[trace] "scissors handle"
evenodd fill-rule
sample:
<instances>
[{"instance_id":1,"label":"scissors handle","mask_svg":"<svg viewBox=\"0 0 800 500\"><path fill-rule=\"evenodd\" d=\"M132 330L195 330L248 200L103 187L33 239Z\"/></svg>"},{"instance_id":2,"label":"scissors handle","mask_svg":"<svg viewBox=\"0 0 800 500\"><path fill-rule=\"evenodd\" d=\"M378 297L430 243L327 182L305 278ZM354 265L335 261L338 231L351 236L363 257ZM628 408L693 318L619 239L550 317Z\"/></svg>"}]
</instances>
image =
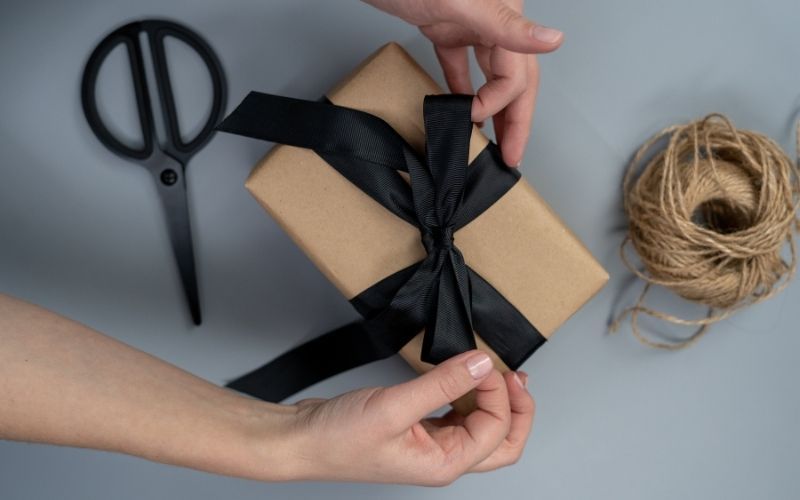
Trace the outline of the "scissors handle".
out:
<instances>
[{"instance_id":1,"label":"scissors handle","mask_svg":"<svg viewBox=\"0 0 800 500\"><path fill-rule=\"evenodd\" d=\"M209 45L193 31L175 22L163 20L143 20L130 23L118 28L104 38L90 55L85 68L81 85L81 97L84 113L91 128L100 141L114 153L142 163L154 176L167 219L170 238L184 291L194 323L199 325L201 321L195 263L192 244L185 180L185 168L191 156L204 146L214 133L214 128L223 116L226 98L225 80L221 64ZM213 88L213 100L208 119L195 137L187 141L183 140L180 131L173 91L170 81L164 42L165 38L170 36L181 40L197 53L208 68ZM126 47L131 71L143 141L142 147L133 147L122 142L112 134L98 112L96 97L97 78L102 64L113 49L121 45ZM164 144L159 144L156 133L152 103L148 86L140 37L140 33L146 33L153 66L153 75L159 96L165 134ZM170 159L154 156L156 147L180 165L164 168L163 161Z\"/></svg>"},{"instance_id":2,"label":"scissors handle","mask_svg":"<svg viewBox=\"0 0 800 500\"><path fill-rule=\"evenodd\" d=\"M165 114L165 128L168 139L166 153L185 165L192 154L204 146L214 133L214 129L223 117L225 109L226 93L222 67L217 57L207 42L197 34L186 27L170 21L151 20L142 22L148 34L161 106ZM164 40L168 35L181 40L194 49L204 62L211 77L213 92L212 106L207 120L198 134L191 140L184 142L179 127L175 102L168 71Z\"/></svg>"},{"instance_id":3,"label":"scissors handle","mask_svg":"<svg viewBox=\"0 0 800 500\"><path fill-rule=\"evenodd\" d=\"M114 153L136 160L149 159L156 146L185 166L189 158L207 142L213 134L214 128L223 116L226 98L226 88L223 71L219 59L205 40L188 28L172 21L162 20L145 20L129 23L117 29L105 37L91 54L84 70L81 87L81 97L84 113L91 128L100 141ZM213 92L213 101L207 121L195 137L188 141L184 141L180 132L173 90L170 81L164 44L164 38L170 36L186 43L198 54L205 64L210 74ZM102 64L112 50L121 44L127 48L143 141L143 145L137 148L125 144L114 136L103 121L98 111L96 96L97 79ZM139 36L143 31L147 36L163 117L166 140L163 146L157 145L151 99L147 84L142 48Z\"/></svg>"}]
</instances>

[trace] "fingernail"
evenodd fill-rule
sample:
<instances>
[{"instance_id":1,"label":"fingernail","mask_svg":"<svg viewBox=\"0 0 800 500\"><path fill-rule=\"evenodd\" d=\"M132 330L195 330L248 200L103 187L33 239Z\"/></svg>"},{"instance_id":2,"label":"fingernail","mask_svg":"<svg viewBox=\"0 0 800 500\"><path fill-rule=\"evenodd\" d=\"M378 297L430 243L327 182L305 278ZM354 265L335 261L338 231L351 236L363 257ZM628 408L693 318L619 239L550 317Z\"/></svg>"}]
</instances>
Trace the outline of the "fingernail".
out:
<instances>
[{"instance_id":1,"label":"fingernail","mask_svg":"<svg viewBox=\"0 0 800 500\"><path fill-rule=\"evenodd\" d=\"M489 356L485 353L481 352L470 357L466 361L466 365L471 376L475 379L480 379L487 375L493 368L492 362Z\"/></svg>"},{"instance_id":2,"label":"fingernail","mask_svg":"<svg viewBox=\"0 0 800 500\"><path fill-rule=\"evenodd\" d=\"M517 162L514 166L518 168L519 167L521 166L521 161L519 162Z\"/></svg>"},{"instance_id":3,"label":"fingernail","mask_svg":"<svg viewBox=\"0 0 800 500\"><path fill-rule=\"evenodd\" d=\"M536 25L531 28L531 36L535 39L541 42L548 43L548 44L557 42L562 36L562 32L556 29L551 28L544 26Z\"/></svg>"},{"instance_id":4,"label":"fingernail","mask_svg":"<svg viewBox=\"0 0 800 500\"><path fill-rule=\"evenodd\" d=\"M528 387L528 374L520 371L521 372L516 372L521 380L523 387L526 388Z\"/></svg>"},{"instance_id":5,"label":"fingernail","mask_svg":"<svg viewBox=\"0 0 800 500\"><path fill-rule=\"evenodd\" d=\"M514 373L513 376L514 379L520 388L524 389L525 387L524 383L521 378L517 373Z\"/></svg>"}]
</instances>

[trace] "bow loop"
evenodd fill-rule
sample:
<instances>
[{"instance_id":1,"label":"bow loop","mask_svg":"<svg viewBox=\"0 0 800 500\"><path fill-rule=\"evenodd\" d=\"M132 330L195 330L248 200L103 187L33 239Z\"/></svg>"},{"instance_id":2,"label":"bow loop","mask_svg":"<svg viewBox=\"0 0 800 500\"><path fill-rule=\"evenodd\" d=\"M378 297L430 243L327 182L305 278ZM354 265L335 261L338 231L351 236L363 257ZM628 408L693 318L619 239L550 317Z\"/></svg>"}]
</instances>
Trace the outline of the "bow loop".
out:
<instances>
[{"instance_id":1,"label":"bow loop","mask_svg":"<svg viewBox=\"0 0 800 500\"><path fill-rule=\"evenodd\" d=\"M392 213L417 227L427 254L423 260L385 277L350 300L365 320L355 322L304 343L258 369L230 382L228 386L269 401L278 401L328 376L397 353L424 328L421 359L434 364L475 347L474 329L508 367L515 369L546 339L506 298L466 264L454 241L454 233L484 212L519 180L519 172L504 165L498 147L490 142L468 166L470 141L472 132L471 109L473 95L426 95L423 107L427 150L423 159L386 121L368 113L323 102L306 101L254 92L218 128L223 131L311 149L353 184ZM409 172L410 184L398 172Z\"/></svg>"},{"instance_id":2,"label":"bow loop","mask_svg":"<svg viewBox=\"0 0 800 500\"><path fill-rule=\"evenodd\" d=\"M462 204L467 173L470 133L472 129L471 114L472 97L464 95L431 95L424 98L423 107L426 141L426 164L416 169L410 164L411 188L423 244L428 255L425 260L431 270L427 277L429 281L427 318L422 348L422 361L437 363L475 346L471 315L471 301L469 293L469 277L463 257L454 244L454 222Z\"/></svg>"},{"instance_id":3,"label":"bow loop","mask_svg":"<svg viewBox=\"0 0 800 500\"><path fill-rule=\"evenodd\" d=\"M431 205L423 208L424 213L418 214L422 224L442 227L451 226L462 204L467 173L470 137L472 129L471 114L472 96L455 94L453 95L429 95L424 98L423 109L426 140L426 166L432 182L434 192L430 198Z\"/></svg>"}]
</instances>

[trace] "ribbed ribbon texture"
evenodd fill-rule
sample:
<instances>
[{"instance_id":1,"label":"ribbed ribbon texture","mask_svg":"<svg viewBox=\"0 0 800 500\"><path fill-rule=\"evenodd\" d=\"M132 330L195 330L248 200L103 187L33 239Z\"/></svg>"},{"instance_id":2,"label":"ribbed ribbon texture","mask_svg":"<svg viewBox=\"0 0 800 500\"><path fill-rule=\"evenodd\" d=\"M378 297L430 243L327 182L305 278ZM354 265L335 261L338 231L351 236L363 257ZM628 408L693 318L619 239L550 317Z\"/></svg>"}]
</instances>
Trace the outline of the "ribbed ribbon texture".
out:
<instances>
[{"instance_id":1,"label":"ribbed ribbon texture","mask_svg":"<svg viewBox=\"0 0 800 500\"><path fill-rule=\"evenodd\" d=\"M466 264L452 235L496 202L519 180L519 172L503 164L497 146L490 143L468 166L472 95L426 95L423 107L426 141L425 158L421 158L410 145L382 119L361 111L332 104L251 92L230 116L217 127L221 131L313 150L347 179L394 214L417 227L427 254L423 260L385 278L350 300L364 319L338 328L293 349L265 365L229 383L228 387L264 400L276 402L334 374L395 354L424 328L421 360L436 363L475 347L475 331L511 369L515 369L546 341L537 329L493 287ZM409 183L398 172L407 172Z\"/></svg>"}]
</instances>

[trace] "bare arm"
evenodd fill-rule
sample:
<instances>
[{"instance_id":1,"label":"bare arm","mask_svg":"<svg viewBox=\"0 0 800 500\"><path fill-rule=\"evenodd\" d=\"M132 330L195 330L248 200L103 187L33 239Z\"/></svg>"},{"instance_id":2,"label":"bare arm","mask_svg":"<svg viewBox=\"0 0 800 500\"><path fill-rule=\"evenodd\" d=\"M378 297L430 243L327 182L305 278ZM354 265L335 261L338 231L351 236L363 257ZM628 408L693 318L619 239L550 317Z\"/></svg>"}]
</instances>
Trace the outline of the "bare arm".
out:
<instances>
[{"instance_id":1,"label":"bare arm","mask_svg":"<svg viewBox=\"0 0 800 500\"><path fill-rule=\"evenodd\" d=\"M289 472L285 466L289 445L282 432L295 408L255 401L209 383L178 368L77 323L11 297L0 294L0 438L48 443L123 452L162 462L233 475L253 475L275 479L284 478ZM255 443L266 438L273 444L272 453L265 457L258 456Z\"/></svg>"},{"instance_id":2,"label":"bare arm","mask_svg":"<svg viewBox=\"0 0 800 500\"><path fill-rule=\"evenodd\" d=\"M270 481L312 479L439 484L446 484L466 472L485 471L515 462L521 454L530 429L534 411L533 400L523 386L527 376L496 372L485 354L474 350L446 361L427 374L397 386L360 389L329 400L305 400L293 405L277 405L247 398L214 385L136 349L34 305L0 294L0 439L39 442L121 452L157 461L222 474ZM443 418L427 419L428 413L477 388L478 409L465 418L452 412Z\"/></svg>"}]
</instances>

